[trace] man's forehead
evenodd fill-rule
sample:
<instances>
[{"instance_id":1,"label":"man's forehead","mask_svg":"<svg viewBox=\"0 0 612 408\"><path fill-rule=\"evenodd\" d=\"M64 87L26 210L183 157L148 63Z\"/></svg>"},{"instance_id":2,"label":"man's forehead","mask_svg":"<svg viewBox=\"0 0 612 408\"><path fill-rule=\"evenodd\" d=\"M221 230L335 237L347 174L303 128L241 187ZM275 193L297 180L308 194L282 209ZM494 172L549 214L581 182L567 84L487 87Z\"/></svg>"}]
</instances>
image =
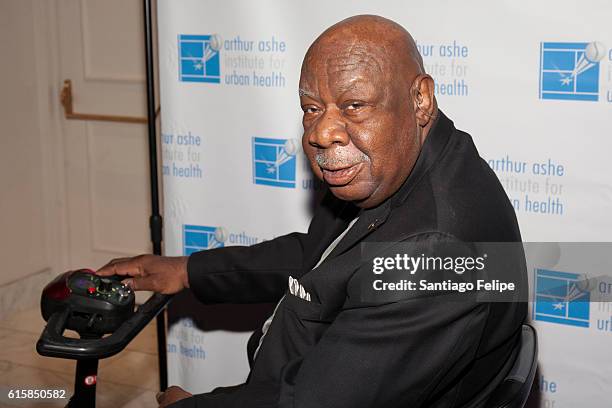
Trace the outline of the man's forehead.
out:
<instances>
[{"instance_id":1,"label":"man's forehead","mask_svg":"<svg viewBox=\"0 0 612 408\"><path fill-rule=\"evenodd\" d=\"M326 65L327 75L331 76L335 74L341 74L345 72L367 71L372 73L381 74L383 73L382 59L385 57L380 53L367 47L358 45L348 49L329 55L326 61Z\"/></svg>"},{"instance_id":2,"label":"man's forehead","mask_svg":"<svg viewBox=\"0 0 612 408\"><path fill-rule=\"evenodd\" d=\"M331 87L348 87L357 83L381 79L389 73L391 66L382 50L374 48L369 44L361 44L353 42L347 42L343 44L332 44L328 47L318 47L305 59L300 84L300 95L306 95L313 92L313 87L317 87L322 80Z\"/></svg>"}]
</instances>

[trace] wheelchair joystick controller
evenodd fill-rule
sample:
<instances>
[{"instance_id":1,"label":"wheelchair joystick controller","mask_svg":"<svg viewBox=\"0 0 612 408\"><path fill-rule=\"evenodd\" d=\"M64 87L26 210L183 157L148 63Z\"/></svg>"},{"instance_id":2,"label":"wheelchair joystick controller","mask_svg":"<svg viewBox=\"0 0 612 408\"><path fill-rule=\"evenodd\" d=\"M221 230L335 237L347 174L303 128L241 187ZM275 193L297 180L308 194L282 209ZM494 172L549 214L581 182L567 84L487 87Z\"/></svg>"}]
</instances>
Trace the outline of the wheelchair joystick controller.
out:
<instances>
[{"instance_id":1,"label":"wheelchair joystick controller","mask_svg":"<svg viewBox=\"0 0 612 408\"><path fill-rule=\"evenodd\" d=\"M67 407L95 407L95 389L97 381L98 360L117 354L165 307L172 297L168 295L155 294L135 310L135 294L130 288L122 283L120 276L102 277L87 269L65 272L58 276L43 289L41 300L41 313L47 323L36 346L37 352L44 356L77 360L74 396L70 400ZM66 338L63 334L66 329L76 331L81 338Z\"/></svg>"}]
</instances>

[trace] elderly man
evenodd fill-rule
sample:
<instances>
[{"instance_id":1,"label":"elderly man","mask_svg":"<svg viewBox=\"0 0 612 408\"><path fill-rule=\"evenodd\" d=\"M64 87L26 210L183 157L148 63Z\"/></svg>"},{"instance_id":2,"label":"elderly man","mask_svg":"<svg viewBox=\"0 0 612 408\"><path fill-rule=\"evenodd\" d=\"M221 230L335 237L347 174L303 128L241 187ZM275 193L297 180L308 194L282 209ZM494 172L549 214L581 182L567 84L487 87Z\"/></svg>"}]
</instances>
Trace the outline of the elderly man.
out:
<instances>
[{"instance_id":1,"label":"elderly man","mask_svg":"<svg viewBox=\"0 0 612 408\"><path fill-rule=\"evenodd\" d=\"M303 147L315 174L325 182L330 191L316 211L307 233L294 233L250 247L229 247L195 253L188 258L143 256L112 261L97 273L127 275L132 288L174 293L188 286L203 303L278 302L275 312L265 324L247 383L194 396L174 386L158 397L161 406L186 407L292 407L296 408L439 407L486 406L486 392L507 373L527 309L524 303L451 302L431 297L366 300L356 271L363 267L362 243L512 242L521 241L514 211L496 177L478 154L469 135L455 129L452 122L437 108L432 78L426 74L412 37L398 24L377 16L355 16L330 27L310 46L303 63L299 90L303 116Z\"/></svg>"}]
</instances>

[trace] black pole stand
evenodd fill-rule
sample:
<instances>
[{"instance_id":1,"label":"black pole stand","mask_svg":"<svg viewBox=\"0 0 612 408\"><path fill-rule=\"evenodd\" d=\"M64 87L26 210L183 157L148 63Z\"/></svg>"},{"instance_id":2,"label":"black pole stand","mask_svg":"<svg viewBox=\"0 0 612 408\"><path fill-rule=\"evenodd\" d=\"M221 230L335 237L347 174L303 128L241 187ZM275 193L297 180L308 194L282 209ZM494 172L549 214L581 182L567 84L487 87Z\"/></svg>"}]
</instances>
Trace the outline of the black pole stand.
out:
<instances>
[{"instance_id":1,"label":"black pole stand","mask_svg":"<svg viewBox=\"0 0 612 408\"><path fill-rule=\"evenodd\" d=\"M78 359L76 362L76 371L75 378L74 393L65 408L69 408L90 407L95 408L96 402L96 390L98 366L99 360L97 359ZM98 339L102 336L79 334L82 339Z\"/></svg>"},{"instance_id":2,"label":"black pole stand","mask_svg":"<svg viewBox=\"0 0 612 408\"><path fill-rule=\"evenodd\" d=\"M76 365L76 372L75 379L74 394L71 398L65 408L95 407L96 399L96 388L98 365L99 360L95 359L89 359L85 360L77 360Z\"/></svg>"},{"instance_id":3,"label":"black pole stand","mask_svg":"<svg viewBox=\"0 0 612 408\"><path fill-rule=\"evenodd\" d=\"M161 247L162 239L162 227L163 223L159 208L158 174L157 169L157 152L156 119L154 79L153 42L153 34L151 0L143 0L144 8L144 17L146 65L147 108L150 176L151 208L151 215L149 220L153 250L153 254L157 255L161 255L162 251ZM167 365L166 344L165 311L163 311L156 316L157 330L158 356L159 368L159 380L160 390L164 392L167 387Z\"/></svg>"}]
</instances>

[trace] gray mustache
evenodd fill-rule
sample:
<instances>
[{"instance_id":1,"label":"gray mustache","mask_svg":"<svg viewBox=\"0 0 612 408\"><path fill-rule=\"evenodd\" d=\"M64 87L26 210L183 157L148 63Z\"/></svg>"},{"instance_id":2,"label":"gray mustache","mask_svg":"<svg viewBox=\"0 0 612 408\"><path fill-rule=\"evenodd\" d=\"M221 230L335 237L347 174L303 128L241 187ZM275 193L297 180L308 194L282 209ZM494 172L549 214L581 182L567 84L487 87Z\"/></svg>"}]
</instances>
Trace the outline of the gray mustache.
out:
<instances>
[{"instance_id":1,"label":"gray mustache","mask_svg":"<svg viewBox=\"0 0 612 408\"><path fill-rule=\"evenodd\" d=\"M332 153L317 153L315 156L315 160L319 166L324 167L347 167L363 162L369 162L370 158L366 154L362 152L357 153L346 151L341 151L336 152Z\"/></svg>"}]
</instances>

